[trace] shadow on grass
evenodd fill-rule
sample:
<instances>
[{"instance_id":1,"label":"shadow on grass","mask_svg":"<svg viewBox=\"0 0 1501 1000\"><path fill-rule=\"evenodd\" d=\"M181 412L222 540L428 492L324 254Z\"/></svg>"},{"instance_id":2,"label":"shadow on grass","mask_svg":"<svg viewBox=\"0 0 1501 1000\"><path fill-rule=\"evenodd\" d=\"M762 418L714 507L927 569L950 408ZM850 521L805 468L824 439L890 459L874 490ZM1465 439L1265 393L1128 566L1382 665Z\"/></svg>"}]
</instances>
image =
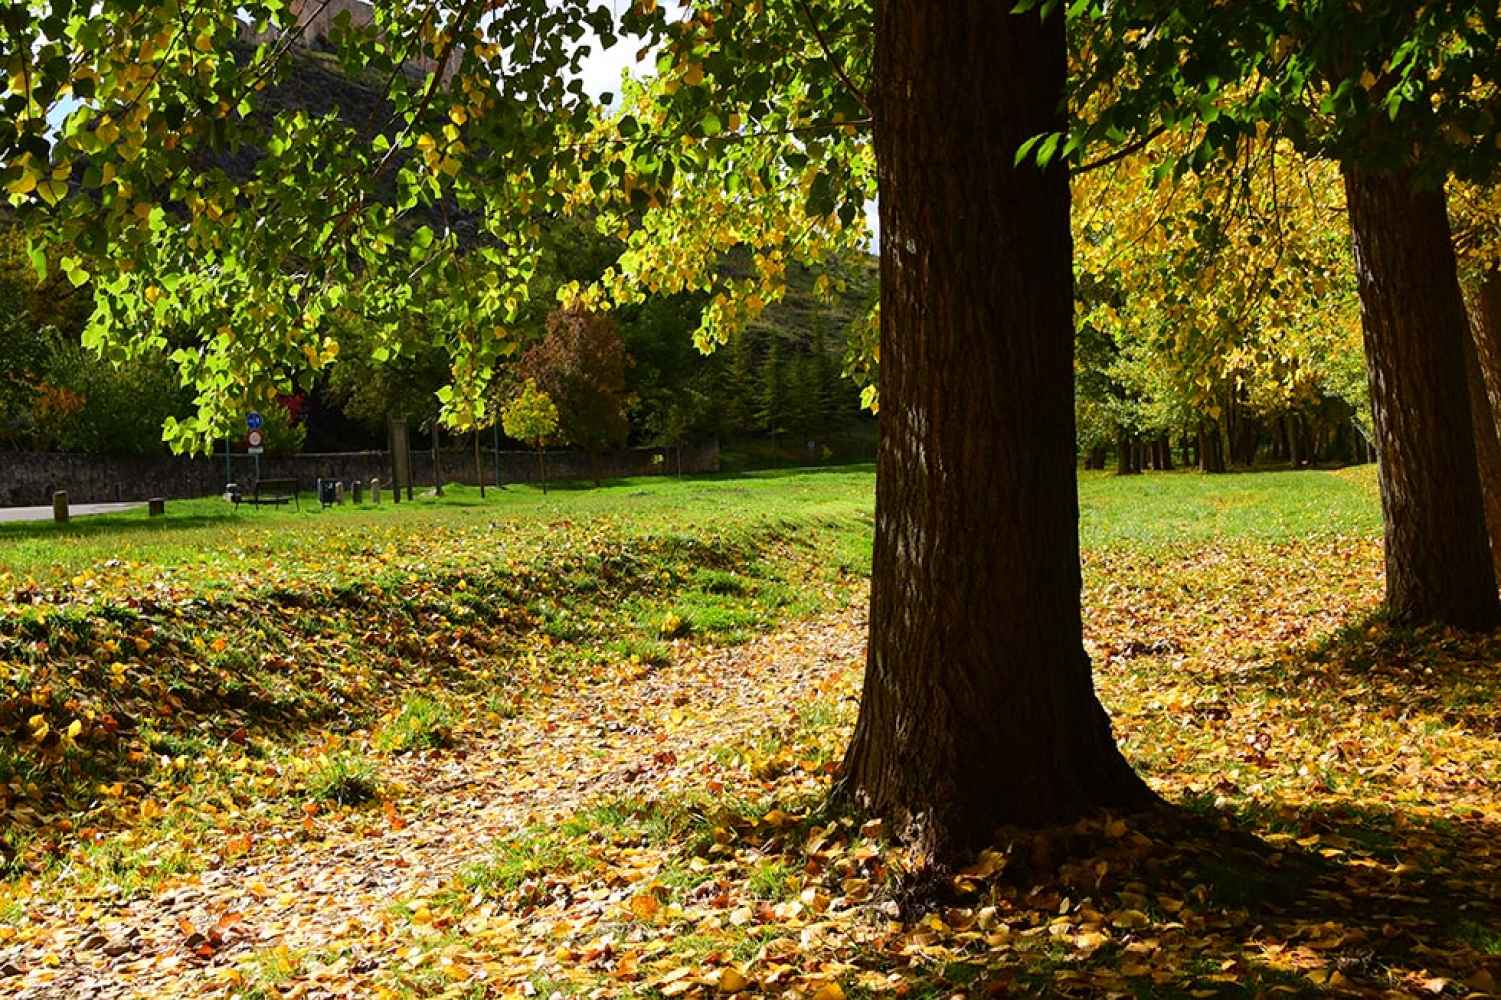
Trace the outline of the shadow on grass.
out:
<instances>
[{"instance_id":1,"label":"shadow on grass","mask_svg":"<svg viewBox=\"0 0 1501 1000\"><path fill-rule=\"evenodd\" d=\"M48 521L37 521L0 523L0 543L37 540L44 541L92 538L101 535L127 533L157 533L166 535L179 531L218 526L238 525L244 521L246 515L237 515L230 510L220 514L184 514L153 518L132 514L95 515L76 518L63 525Z\"/></svg>"}]
</instances>

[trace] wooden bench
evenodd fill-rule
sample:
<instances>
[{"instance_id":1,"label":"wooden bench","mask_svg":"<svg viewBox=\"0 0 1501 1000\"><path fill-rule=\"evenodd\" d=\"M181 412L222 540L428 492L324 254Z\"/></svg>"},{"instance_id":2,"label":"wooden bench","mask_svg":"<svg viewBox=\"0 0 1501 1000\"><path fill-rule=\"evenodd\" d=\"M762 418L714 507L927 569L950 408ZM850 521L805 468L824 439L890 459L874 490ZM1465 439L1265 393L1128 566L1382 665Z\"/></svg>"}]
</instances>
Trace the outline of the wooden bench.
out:
<instances>
[{"instance_id":1,"label":"wooden bench","mask_svg":"<svg viewBox=\"0 0 1501 1000\"><path fill-rule=\"evenodd\" d=\"M256 482L250 496L235 495L236 503L243 502L256 506L269 505L282 505L291 502L300 510L299 488L297 479L261 479Z\"/></svg>"}]
</instances>

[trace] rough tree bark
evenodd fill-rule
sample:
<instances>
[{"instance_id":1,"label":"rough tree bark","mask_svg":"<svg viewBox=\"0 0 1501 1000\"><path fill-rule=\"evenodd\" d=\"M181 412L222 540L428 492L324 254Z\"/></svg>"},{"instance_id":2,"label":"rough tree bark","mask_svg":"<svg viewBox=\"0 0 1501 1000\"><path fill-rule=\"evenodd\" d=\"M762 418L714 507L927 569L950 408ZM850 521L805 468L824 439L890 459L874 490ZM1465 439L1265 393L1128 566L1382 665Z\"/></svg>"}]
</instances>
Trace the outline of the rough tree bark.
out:
<instances>
[{"instance_id":1,"label":"rough tree bark","mask_svg":"<svg viewBox=\"0 0 1501 1000\"><path fill-rule=\"evenodd\" d=\"M1490 391L1493 383L1501 399L1501 370L1496 370L1494 358L1501 357L1501 274L1489 270L1474 294L1471 321L1472 336L1464 340L1467 381L1490 545L1494 573L1501 577L1501 429L1497 420L1498 412Z\"/></svg>"},{"instance_id":2,"label":"rough tree bark","mask_svg":"<svg viewBox=\"0 0 1501 1000\"><path fill-rule=\"evenodd\" d=\"M1376 170L1346 162L1343 171L1355 250L1385 525L1385 555L1388 609L1394 620L1412 623L1436 622L1462 627L1489 627L1501 619L1501 609L1489 549L1465 377L1464 339L1471 335L1456 267L1443 190L1422 188L1405 172Z\"/></svg>"},{"instance_id":3,"label":"rough tree bark","mask_svg":"<svg viewBox=\"0 0 1501 1000\"><path fill-rule=\"evenodd\" d=\"M835 795L891 821L893 830L939 868L992 837L999 826L1053 824L1105 807L1129 808L1150 802L1150 793L1118 752L1108 717L1095 696L1081 628L1078 510L1074 453L1072 281L1068 177L1063 167L1014 166L1017 147L1032 135L1061 129L1066 49L1061 15L1009 14L1012 4L981 0L882 0L877 14L875 137L881 196L881 418L869 646L862 708Z\"/></svg>"}]
</instances>

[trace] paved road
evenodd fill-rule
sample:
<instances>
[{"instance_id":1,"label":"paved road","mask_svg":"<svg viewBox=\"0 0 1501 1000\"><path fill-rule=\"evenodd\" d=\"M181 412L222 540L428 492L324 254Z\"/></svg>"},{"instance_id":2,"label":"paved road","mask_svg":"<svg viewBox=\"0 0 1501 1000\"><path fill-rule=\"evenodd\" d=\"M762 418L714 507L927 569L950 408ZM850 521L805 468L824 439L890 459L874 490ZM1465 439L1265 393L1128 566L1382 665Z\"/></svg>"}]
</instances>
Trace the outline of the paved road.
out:
<instances>
[{"instance_id":1,"label":"paved road","mask_svg":"<svg viewBox=\"0 0 1501 1000\"><path fill-rule=\"evenodd\" d=\"M0 523L7 522L37 521L50 520L53 516L52 506L40 506L38 507L0 507ZM133 509L143 505L139 502L132 503L104 503L71 505L70 514L74 517L96 514L116 513Z\"/></svg>"}]
</instances>

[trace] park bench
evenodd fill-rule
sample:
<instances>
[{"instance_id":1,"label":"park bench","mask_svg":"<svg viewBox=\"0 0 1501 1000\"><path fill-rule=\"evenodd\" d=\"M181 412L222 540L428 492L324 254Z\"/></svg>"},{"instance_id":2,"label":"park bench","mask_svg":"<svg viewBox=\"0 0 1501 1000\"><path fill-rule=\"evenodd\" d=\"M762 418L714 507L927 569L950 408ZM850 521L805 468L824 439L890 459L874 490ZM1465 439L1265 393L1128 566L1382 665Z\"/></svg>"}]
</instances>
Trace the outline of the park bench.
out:
<instances>
[{"instance_id":1,"label":"park bench","mask_svg":"<svg viewBox=\"0 0 1501 1000\"><path fill-rule=\"evenodd\" d=\"M282 505L291 502L300 510L300 503L298 483L297 479L260 479L255 484L249 497L238 493L234 494L235 503L245 502L255 506L268 505Z\"/></svg>"}]
</instances>

